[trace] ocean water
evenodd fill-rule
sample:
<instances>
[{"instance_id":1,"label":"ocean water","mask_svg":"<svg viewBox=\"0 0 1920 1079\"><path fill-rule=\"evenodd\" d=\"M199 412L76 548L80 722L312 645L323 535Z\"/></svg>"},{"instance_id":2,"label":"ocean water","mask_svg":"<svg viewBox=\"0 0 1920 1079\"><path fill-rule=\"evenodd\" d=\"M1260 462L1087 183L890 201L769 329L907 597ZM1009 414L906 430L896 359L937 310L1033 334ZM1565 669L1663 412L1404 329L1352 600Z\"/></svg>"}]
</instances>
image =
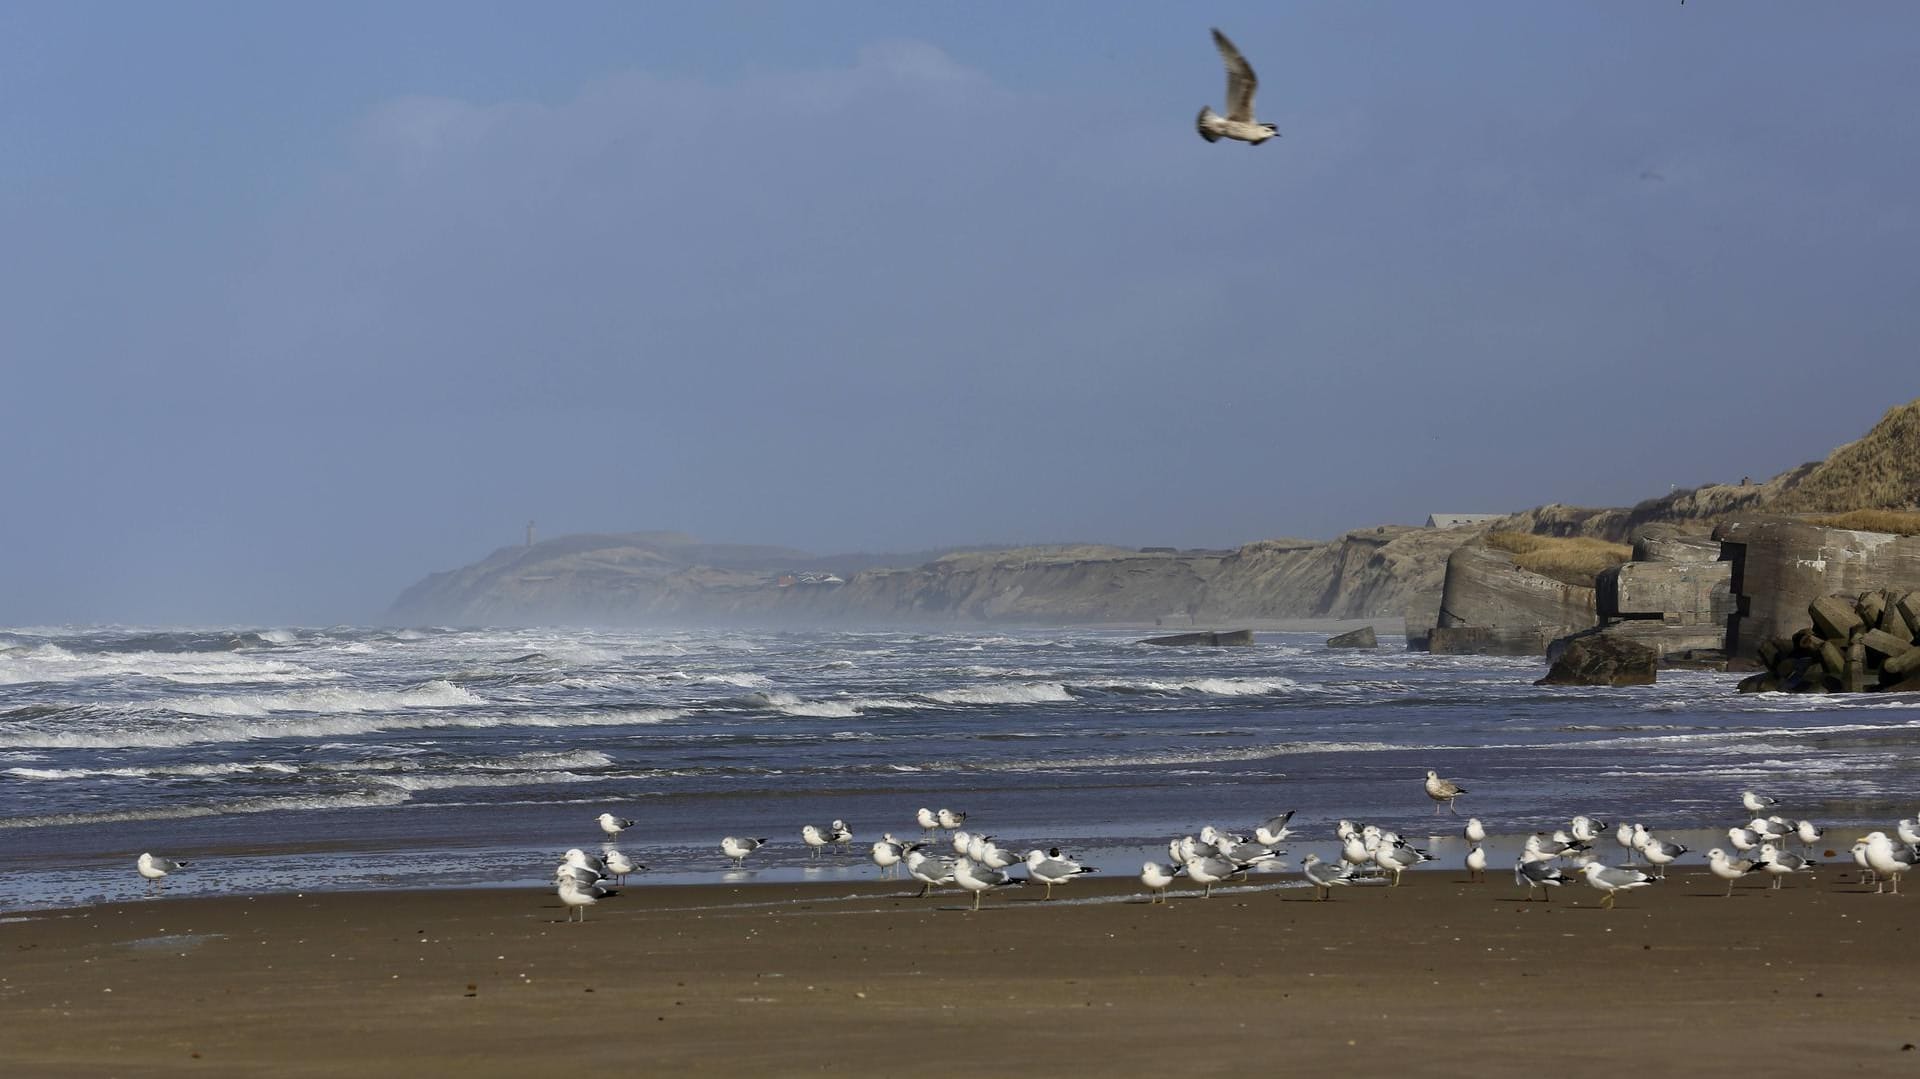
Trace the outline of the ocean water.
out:
<instances>
[{"instance_id":1,"label":"ocean water","mask_svg":"<svg viewBox=\"0 0 1920 1079\"><path fill-rule=\"evenodd\" d=\"M197 863L168 882L176 893L473 885L541 886L565 848L601 845L594 818L605 809L638 821L619 846L651 867L647 882L872 878L863 847L883 831L917 839L916 808L951 806L1010 846L1060 846L1126 876L1173 838L1208 823L1243 828L1282 810L1299 810L1292 853L1332 852L1331 822L1344 817L1393 827L1458 863L1457 819L1435 815L1420 786L1430 768L1470 789L1459 805L1509 841L1582 812L1697 836L1742 820L1737 794L1750 786L1782 799L1781 812L1839 827L1886 823L1920 809L1920 698L1738 696L1733 675L1664 671L1657 686L1621 689L1536 688L1537 661L1406 653L1394 636L1373 652L1327 650L1320 635L1262 634L1250 649L1162 649L1137 644L1139 634L1100 630L857 633L311 629L159 630L41 628L0 631L0 910L58 906L139 894L133 859L145 849ZM859 838L855 856L808 860L799 827L846 819ZM727 833L774 840L736 874L716 849Z\"/></svg>"}]
</instances>

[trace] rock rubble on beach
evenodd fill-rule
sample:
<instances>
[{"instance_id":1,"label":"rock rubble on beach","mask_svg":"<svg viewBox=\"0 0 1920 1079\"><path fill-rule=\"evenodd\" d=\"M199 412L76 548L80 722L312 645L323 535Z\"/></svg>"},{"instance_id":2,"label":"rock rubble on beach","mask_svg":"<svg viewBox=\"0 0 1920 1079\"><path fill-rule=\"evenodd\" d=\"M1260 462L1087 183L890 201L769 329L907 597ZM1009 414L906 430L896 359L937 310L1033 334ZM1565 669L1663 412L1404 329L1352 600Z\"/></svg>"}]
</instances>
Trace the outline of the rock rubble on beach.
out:
<instances>
[{"instance_id":1,"label":"rock rubble on beach","mask_svg":"<svg viewBox=\"0 0 1920 1079\"><path fill-rule=\"evenodd\" d=\"M1920 692L1920 594L1875 590L1853 598L1836 595L1816 598L1807 608L1812 627L1798 631L1790 639L1778 638L1760 643L1757 658L1764 670L1741 681L1741 692L1775 691L1821 693L1882 691Z\"/></svg>"}]
</instances>

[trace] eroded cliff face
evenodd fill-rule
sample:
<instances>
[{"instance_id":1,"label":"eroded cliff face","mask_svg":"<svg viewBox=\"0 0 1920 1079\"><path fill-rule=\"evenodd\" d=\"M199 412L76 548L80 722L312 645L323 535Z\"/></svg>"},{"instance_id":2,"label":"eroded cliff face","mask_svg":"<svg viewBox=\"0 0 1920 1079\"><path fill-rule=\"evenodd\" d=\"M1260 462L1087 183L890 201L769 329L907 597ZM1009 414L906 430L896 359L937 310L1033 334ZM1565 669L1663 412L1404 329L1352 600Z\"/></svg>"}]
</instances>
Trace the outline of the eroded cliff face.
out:
<instances>
[{"instance_id":1,"label":"eroded cliff face","mask_svg":"<svg viewBox=\"0 0 1920 1079\"><path fill-rule=\"evenodd\" d=\"M401 621L465 624L568 623L602 624L719 621L795 624L985 622L1082 623L1350 617L1401 618L1411 598L1424 590L1437 597L1448 551L1480 534L1472 529L1448 531L1388 526L1351 533L1328 543L1276 539L1230 551L1147 551L1092 545L956 553L911 567L877 567L854 573L842 583L781 582L813 557L771 548L718 548L685 539L662 545L646 535L566 538L528 548L506 548L471 566L427 578L404 593L389 616ZM705 565L717 550L733 553L730 565Z\"/></svg>"},{"instance_id":2,"label":"eroded cliff face","mask_svg":"<svg viewBox=\"0 0 1920 1079\"><path fill-rule=\"evenodd\" d=\"M1449 553L1483 534L1481 527L1447 530L1386 526L1350 532L1329 543L1311 544L1272 542L1250 544L1223 561L1209 587L1203 609L1214 620L1311 617L1399 619L1423 597L1439 597Z\"/></svg>"}]
</instances>

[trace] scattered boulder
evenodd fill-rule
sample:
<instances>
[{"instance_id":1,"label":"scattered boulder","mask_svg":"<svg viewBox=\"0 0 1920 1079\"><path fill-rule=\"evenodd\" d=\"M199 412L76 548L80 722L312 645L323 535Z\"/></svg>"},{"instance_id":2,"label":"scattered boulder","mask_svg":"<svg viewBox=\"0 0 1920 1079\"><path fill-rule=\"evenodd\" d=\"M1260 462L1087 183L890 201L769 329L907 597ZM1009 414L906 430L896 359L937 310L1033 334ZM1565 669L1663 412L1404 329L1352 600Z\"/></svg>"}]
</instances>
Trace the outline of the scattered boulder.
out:
<instances>
[{"instance_id":1,"label":"scattered boulder","mask_svg":"<svg viewBox=\"0 0 1920 1079\"><path fill-rule=\"evenodd\" d=\"M1359 648L1370 649L1379 647L1376 632L1372 626L1368 625L1352 631L1334 636L1327 641L1327 646L1331 648Z\"/></svg>"},{"instance_id":2,"label":"scattered boulder","mask_svg":"<svg viewBox=\"0 0 1920 1079\"><path fill-rule=\"evenodd\" d=\"M1149 638L1139 643L1150 645L1176 647L1206 646L1211 647L1234 646L1249 646L1253 644L1253 632L1248 629L1220 632L1197 632Z\"/></svg>"},{"instance_id":3,"label":"scattered boulder","mask_svg":"<svg viewBox=\"0 0 1920 1079\"><path fill-rule=\"evenodd\" d=\"M1628 686L1654 684L1659 655L1652 649L1635 642L1600 633L1572 637L1545 677L1538 680L1535 685Z\"/></svg>"}]
</instances>

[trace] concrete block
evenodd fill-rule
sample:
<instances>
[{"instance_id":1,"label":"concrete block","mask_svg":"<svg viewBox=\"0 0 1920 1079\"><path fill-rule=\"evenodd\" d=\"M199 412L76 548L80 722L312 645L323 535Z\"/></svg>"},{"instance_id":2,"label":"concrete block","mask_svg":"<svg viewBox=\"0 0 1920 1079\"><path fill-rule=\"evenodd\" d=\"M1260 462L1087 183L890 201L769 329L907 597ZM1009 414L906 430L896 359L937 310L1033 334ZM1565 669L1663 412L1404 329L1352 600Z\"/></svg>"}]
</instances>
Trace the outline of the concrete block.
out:
<instances>
[{"instance_id":1,"label":"concrete block","mask_svg":"<svg viewBox=\"0 0 1920 1079\"><path fill-rule=\"evenodd\" d=\"M1877 653L1882 657L1891 657L1903 654L1911 650L1915 647L1911 642L1879 629L1873 629L1862 635L1861 640L1867 650Z\"/></svg>"},{"instance_id":2,"label":"concrete block","mask_svg":"<svg viewBox=\"0 0 1920 1079\"><path fill-rule=\"evenodd\" d=\"M1597 608L1604 618L1628 618L1654 616L1676 619L1676 624L1713 623L1717 596L1724 597L1729 591L1732 567L1730 562L1690 562L1630 562L1602 574L1598 582Z\"/></svg>"},{"instance_id":3,"label":"concrete block","mask_svg":"<svg viewBox=\"0 0 1920 1079\"><path fill-rule=\"evenodd\" d=\"M1846 641L1854 629L1864 625L1852 603L1843 597L1830 595L1816 598L1808 605L1808 612L1816 628L1822 637L1834 641Z\"/></svg>"},{"instance_id":4,"label":"concrete block","mask_svg":"<svg viewBox=\"0 0 1920 1079\"><path fill-rule=\"evenodd\" d=\"M1819 653L1821 664L1829 675L1839 676L1844 673L1846 666L1845 653L1839 645L1831 641L1823 641L1820 646Z\"/></svg>"},{"instance_id":5,"label":"concrete block","mask_svg":"<svg viewBox=\"0 0 1920 1079\"><path fill-rule=\"evenodd\" d=\"M1876 628L1895 636L1911 641L1920 633L1920 629L1910 626L1898 608L1898 597L1888 601Z\"/></svg>"},{"instance_id":6,"label":"concrete block","mask_svg":"<svg viewBox=\"0 0 1920 1079\"><path fill-rule=\"evenodd\" d=\"M1883 676L1891 674L1904 676L1909 674L1920 673L1920 646L1896 656L1889 657L1882 665Z\"/></svg>"},{"instance_id":7,"label":"concrete block","mask_svg":"<svg viewBox=\"0 0 1920 1079\"><path fill-rule=\"evenodd\" d=\"M1883 592L1871 591L1861 595L1854 606L1864 625L1877 626L1887 606Z\"/></svg>"},{"instance_id":8,"label":"concrete block","mask_svg":"<svg viewBox=\"0 0 1920 1079\"><path fill-rule=\"evenodd\" d=\"M1846 667L1842 677L1843 688L1846 692L1855 693L1865 692L1870 683L1877 680L1868 669L1866 648L1861 642L1856 641L1848 647Z\"/></svg>"}]
</instances>

